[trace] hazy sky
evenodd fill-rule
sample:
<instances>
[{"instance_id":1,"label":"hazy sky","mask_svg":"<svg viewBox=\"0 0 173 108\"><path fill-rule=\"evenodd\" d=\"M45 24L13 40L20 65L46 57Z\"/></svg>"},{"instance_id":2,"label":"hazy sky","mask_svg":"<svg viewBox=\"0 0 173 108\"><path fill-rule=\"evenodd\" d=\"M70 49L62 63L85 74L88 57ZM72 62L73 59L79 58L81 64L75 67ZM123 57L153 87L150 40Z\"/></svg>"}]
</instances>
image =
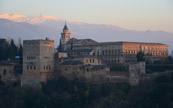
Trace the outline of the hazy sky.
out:
<instances>
[{"instance_id":1,"label":"hazy sky","mask_svg":"<svg viewBox=\"0 0 173 108\"><path fill-rule=\"evenodd\" d=\"M12 13L24 15L29 15L36 16L42 14L53 16L69 21L80 22L84 22L94 24L110 24L118 26L123 28L135 30L149 30L147 29L156 30L162 30L170 32L173 32L173 0L0 0L0 13Z\"/></svg>"}]
</instances>

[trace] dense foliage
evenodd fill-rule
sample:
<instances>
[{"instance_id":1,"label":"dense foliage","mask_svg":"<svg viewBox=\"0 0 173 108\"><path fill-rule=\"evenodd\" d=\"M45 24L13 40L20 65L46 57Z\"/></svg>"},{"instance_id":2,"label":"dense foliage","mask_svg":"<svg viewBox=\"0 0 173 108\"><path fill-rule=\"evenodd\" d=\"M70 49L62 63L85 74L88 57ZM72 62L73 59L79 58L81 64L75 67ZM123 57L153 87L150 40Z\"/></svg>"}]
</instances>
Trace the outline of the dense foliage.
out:
<instances>
[{"instance_id":1,"label":"dense foliage","mask_svg":"<svg viewBox=\"0 0 173 108\"><path fill-rule=\"evenodd\" d=\"M14 60L15 58L15 56L20 56L20 61L22 64L22 53L23 49L21 43L21 41L18 46L16 45L13 39L12 39L8 41L4 39L0 39L0 61L5 60L9 60L7 59Z\"/></svg>"},{"instance_id":2,"label":"dense foliage","mask_svg":"<svg viewBox=\"0 0 173 108\"><path fill-rule=\"evenodd\" d=\"M124 83L118 84L112 84L108 83L102 84L90 84L83 82L78 82L78 80L70 81L66 80L65 78L61 78L55 81L49 81L46 85L42 84L42 89L40 89L25 87L21 88L19 84L15 83L16 84L8 84L0 83L0 107L3 108L173 108L173 75L164 75L157 78L153 80L149 80L142 82L140 85L131 87L130 85Z\"/></svg>"},{"instance_id":3,"label":"dense foliage","mask_svg":"<svg viewBox=\"0 0 173 108\"><path fill-rule=\"evenodd\" d=\"M160 64L162 65L158 64L154 64L148 65L147 63L146 68L146 72L149 73L159 72L172 71L173 69L173 64Z\"/></svg>"}]
</instances>

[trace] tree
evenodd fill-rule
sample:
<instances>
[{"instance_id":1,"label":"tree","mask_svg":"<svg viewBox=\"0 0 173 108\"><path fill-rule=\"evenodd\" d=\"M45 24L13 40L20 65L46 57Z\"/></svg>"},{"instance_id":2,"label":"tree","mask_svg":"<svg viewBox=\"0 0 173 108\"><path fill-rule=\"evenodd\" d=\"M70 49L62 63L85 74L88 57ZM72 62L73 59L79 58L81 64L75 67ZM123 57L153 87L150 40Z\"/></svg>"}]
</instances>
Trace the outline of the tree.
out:
<instances>
[{"instance_id":1,"label":"tree","mask_svg":"<svg viewBox=\"0 0 173 108\"><path fill-rule=\"evenodd\" d=\"M61 39L60 40L58 50L58 52L61 52L62 50Z\"/></svg>"},{"instance_id":2,"label":"tree","mask_svg":"<svg viewBox=\"0 0 173 108\"><path fill-rule=\"evenodd\" d=\"M139 61L145 61L144 55L145 56L143 52L141 51L139 52L138 52L136 56L138 62Z\"/></svg>"},{"instance_id":3,"label":"tree","mask_svg":"<svg viewBox=\"0 0 173 108\"><path fill-rule=\"evenodd\" d=\"M6 60L8 57L8 46L9 46L6 40L4 39L0 39L0 62L2 60Z\"/></svg>"},{"instance_id":4,"label":"tree","mask_svg":"<svg viewBox=\"0 0 173 108\"><path fill-rule=\"evenodd\" d=\"M18 51L18 54L20 58L20 62L22 65L23 57L23 48L21 44Z\"/></svg>"},{"instance_id":5,"label":"tree","mask_svg":"<svg viewBox=\"0 0 173 108\"><path fill-rule=\"evenodd\" d=\"M13 39L8 39L10 38L6 39L0 39L0 61L3 60L11 59L14 60L15 58L15 56L20 56L20 63L22 63L22 57L23 49L20 37L19 39L19 43L20 44L16 45Z\"/></svg>"},{"instance_id":6,"label":"tree","mask_svg":"<svg viewBox=\"0 0 173 108\"><path fill-rule=\"evenodd\" d=\"M12 59L16 58L14 57L17 56L18 50L17 46L15 44L13 38L10 43L9 49L8 50L8 54L9 54L8 58Z\"/></svg>"}]
</instances>

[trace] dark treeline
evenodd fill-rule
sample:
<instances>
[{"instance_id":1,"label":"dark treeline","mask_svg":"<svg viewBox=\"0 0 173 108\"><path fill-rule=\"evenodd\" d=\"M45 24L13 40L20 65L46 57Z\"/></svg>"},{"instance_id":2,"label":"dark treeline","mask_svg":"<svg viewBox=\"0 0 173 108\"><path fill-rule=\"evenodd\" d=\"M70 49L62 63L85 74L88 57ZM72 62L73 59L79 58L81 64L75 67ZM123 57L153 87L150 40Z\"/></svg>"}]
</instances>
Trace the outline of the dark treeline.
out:
<instances>
[{"instance_id":1,"label":"dark treeline","mask_svg":"<svg viewBox=\"0 0 173 108\"><path fill-rule=\"evenodd\" d=\"M8 41L4 39L0 39L0 61L5 60L9 60L7 59L13 60L17 59L14 57L19 56L20 58L20 63L22 63L22 49L23 51L22 45L19 37L19 43L18 44L20 45L16 45L13 39L8 40Z\"/></svg>"},{"instance_id":2,"label":"dark treeline","mask_svg":"<svg viewBox=\"0 0 173 108\"><path fill-rule=\"evenodd\" d=\"M19 84L8 84L0 83L0 107L3 108L173 108L173 75L165 75L157 77L156 79L144 81L140 85L136 86L131 86L125 83L117 84L106 83L104 84L90 84L83 82L79 82L78 80L70 81L66 80L65 78L61 78L55 81L49 81L47 85L43 84L41 89L32 88L26 87L21 88Z\"/></svg>"}]
</instances>

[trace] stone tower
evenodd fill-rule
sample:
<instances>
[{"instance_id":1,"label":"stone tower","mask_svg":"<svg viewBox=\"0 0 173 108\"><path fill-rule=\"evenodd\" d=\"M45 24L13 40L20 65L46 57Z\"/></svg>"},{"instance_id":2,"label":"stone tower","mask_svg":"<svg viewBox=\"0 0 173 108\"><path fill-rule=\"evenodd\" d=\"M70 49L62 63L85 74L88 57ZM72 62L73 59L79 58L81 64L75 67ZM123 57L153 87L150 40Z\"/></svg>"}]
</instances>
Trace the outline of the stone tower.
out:
<instances>
[{"instance_id":1,"label":"stone tower","mask_svg":"<svg viewBox=\"0 0 173 108\"><path fill-rule=\"evenodd\" d=\"M61 34L60 44L59 47L59 51L63 51L66 50L66 44L69 39L70 39L71 35L71 34L65 22L65 25Z\"/></svg>"},{"instance_id":2,"label":"stone tower","mask_svg":"<svg viewBox=\"0 0 173 108\"><path fill-rule=\"evenodd\" d=\"M66 43L70 38L71 34L65 22L65 25L63 29L63 32L61 34L61 43L62 45L66 44Z\"/></svg>"},{"instance_id":3,"label":"stone tower","mask_svg":"<svg viewBox=\"0 0 173 108\"><path fill-rule=\"evenodd\" d=\"M55 55L54 46L54 41L52 40L24 40L23 43L23 72L21 81L21 85L24 86L39 86L41 82L47 82L48 79L51 79L52 75L54 72L54 53Z\"/></svg>"}]
</instances>

